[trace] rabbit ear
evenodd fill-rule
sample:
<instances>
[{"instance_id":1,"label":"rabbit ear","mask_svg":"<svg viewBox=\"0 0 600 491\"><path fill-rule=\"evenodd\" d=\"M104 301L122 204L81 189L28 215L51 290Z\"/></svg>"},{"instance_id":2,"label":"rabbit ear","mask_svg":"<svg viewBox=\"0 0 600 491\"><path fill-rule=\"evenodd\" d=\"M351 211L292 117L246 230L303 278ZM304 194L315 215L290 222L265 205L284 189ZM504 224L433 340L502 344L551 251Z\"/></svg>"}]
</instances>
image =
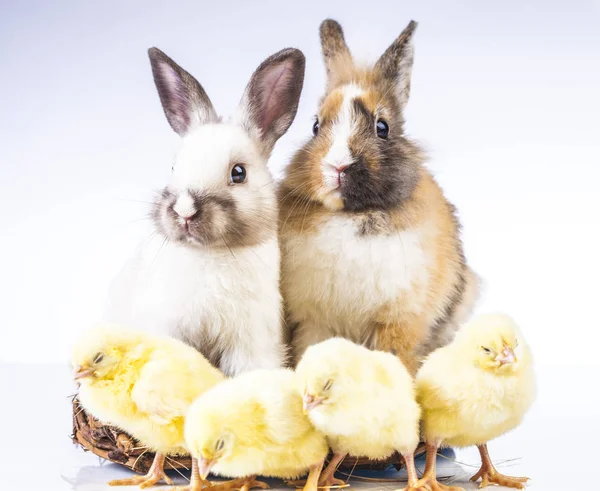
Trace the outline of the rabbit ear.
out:
<instances>
[{"instance_id":1,"label":"rabbit ear","mask_svg":"<svg viewBox=\"0 0 600 491\"><path fill-rule=\"evenodd\" d=\"M413 50L412 39L417 26L417 22L411 20L407 27L403 30L399 37L393 42L379 59L375 66L375 70L380 76L394 84L399 102L402 110L404 108L409 98L412 68L413 64Z\"/></svg>"},{"instance_id":2,"label":"rabbit ear","mask_svg":"<svg viewBox=\"0 0 600 491\"><path fill-rule=\"evenodd\" d=\"M332 71L335 63L340 63L353 64L352 55L346 43L341 25L336 21L331 19L327 19L321 23L320 30L320 35L322 50L327 76L330 77Z\"/></svg>"},{"instance_id":3,"label":"rabbit ear","mask_svg":"<svg viewBox=\"0 0 600 491\"><path fill-rule=\"evenodd\" d=\"M288 48L276 53L265 60L254 72L246 88L238 110L238 117L241 124L261 142L264 154L269 155L278 139L287 131L295 117L304 80L305 58L302 52L296 49Z\"/></svg>"},{"instance_id":4,"label":"rabbit ear","mask_svg":"<svg viewBox=\"0 0 600 491\"><path fill-rule=\"evenodd\" d=\"M178 65L158 48L150 48L148 51L154 79L165 114L169 123L175 132L183 136L193 127L210 122L218 122L218 117L208 96L196 79Z\"/></svg>"}]
</instances>

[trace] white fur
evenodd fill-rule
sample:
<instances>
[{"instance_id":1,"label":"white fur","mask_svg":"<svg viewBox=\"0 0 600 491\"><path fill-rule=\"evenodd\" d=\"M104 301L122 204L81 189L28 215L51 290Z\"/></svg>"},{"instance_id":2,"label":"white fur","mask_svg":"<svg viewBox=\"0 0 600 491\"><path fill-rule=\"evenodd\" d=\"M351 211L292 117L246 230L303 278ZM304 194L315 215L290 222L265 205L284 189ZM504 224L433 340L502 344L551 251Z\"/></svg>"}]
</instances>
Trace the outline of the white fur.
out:
<instances>
[{"instance_id":1,"label":"white fur","mask_svg":"<svg viewBox=\"0 0 600 491\"><path fill-rule=\"evenodd\" d=\"M228 250L220 251L203 250L183 244L168 242L162 245L163 239L157 237L141 249L136 257L128 263L113 284L107 314L108 320L124 323L132 327L169 335L182 339L202 339L223 354L219 368L227 374L235 374L252 368L273 368L281 366L283 359L280 310L281 299L278 288L279 270L279 251L276 239L255 247L236 250L234 257Z\"/></svg>"},{"instance_id":2,"label":"white fur","mask_svg":"<svg viewBox=\"0 0 600 491\"><path fill-rule=\"evenodd\" d=\"M322 170L326 185L333 189L338 187L338 176L337 169L351 165L353 160L349 146L349 140L354 130L354 123L352 107L353 100L357 97L363 94L363 90L352 83L341 88L343 96L343 101L338 115L331 128L331 138L332 144L322 163Z\"/></svg>"},{"instance_id":3,"label":"white fur","mask_svg":"<svg viewBox=\"0 0 600 491\"><path fill-rule=\"evenodd\" d=\"M253 141L243 129L235 124L220 124L208 124L195 128L182 138L180 148L177 155L173 173L173 179L170 187L176 190L185 191L191 187L201 190L209 190L222 187L223 183L228 181L231 168L233 163L244 163L248 168L248 179L260 179L259 185L266 184L272 180L266 166L265 160L260 154ZM264 167L264 172L256 172L253 168Z\"/></svg>"},{"instance_id":4,"label":"white fur","mask_svg":"<svg viewBox=\"0 0 600 491\"><path fill-rule=\"evenodd\" d=\"M302 234L288 235L282 243L282 272L284 295L288 302L295 321L300 321L301 325L294 335L294 348L297 355L301 354L307 346L335 335L339 335L360 343L368 339L372 323L381 309L388 305L398 305L398 299L410 291L411 304L405 303L401 307L407 312L421 313L425 303L427 291L424 287L422 295L414 295L414 286L427 284L428 265L436 259L425 252L422 246L428 230L422 229L406 230L392 235L358 236L358 225L351 216L333 216L323 223L315 234Z\"/></svg>"}]
</instances>

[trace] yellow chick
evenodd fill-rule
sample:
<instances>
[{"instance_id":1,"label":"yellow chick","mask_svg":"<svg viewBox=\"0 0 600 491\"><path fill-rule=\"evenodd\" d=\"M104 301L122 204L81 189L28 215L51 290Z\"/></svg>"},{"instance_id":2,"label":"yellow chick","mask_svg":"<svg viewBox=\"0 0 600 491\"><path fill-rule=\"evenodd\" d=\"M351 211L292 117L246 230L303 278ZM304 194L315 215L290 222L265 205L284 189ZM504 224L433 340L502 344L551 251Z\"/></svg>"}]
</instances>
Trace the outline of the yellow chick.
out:
<instances>
[{"instance_id":1,"label":"yellow chick","mask_svg":"<svg viewBox=\"0 0 600 491\"><path fill-rule=\"evenodd\" d=\"M122 428L156 453L154 461L147 475L120 480L110 481L109 485L128 485L139 484L143 489L163 480L172 485L163 468L166 455L185 453L184 431L184 416L195 398L224 379L223 375L206 360L198 351L175 339L134 332L111 326L107 326L89 331L80 338L74 348L72 358L75 379L80 383L78 398L85 410L101 421ZM192 477L192 489L199 489L203 483L198 481L197 462Z\"/></svg>"},{"instance_id":2,"label":"yellow chick","mask_svg":"<svg viewBox=\"0 0 600 491\"><path fill-rule=\"evenodd\" d=\"M314 426L326 435L335 456L322 474L319 486L330 486L340 482L332 478L337 467L346 455L365 456L371 459L383 459L398 451L405 460L408 476L408 489L416 489L417 476L414 463L414 452L419 442L419 424L420 410L416 400L413 379L398 357L382 351L373 351L341 338L333 338L307 348L296 369L299 390L303 395L303 406Z\"/></svg>"},{"instance_id":3,"label":"yellow chick","mask_svg":"<svg viewBox=\"0 0 600 491\"><path fill-rule=\"evenodd\" d=\"M318 480L328 449L325 437L312 426L302 409L302 399L296 388L294 371L285 369L271 370L258 370L245 373L221 383L198 398L189 409L185 426L185 440L192 456L198 459L201 478L205 479L210 471L226 477L239 478L218 486L218 490L240 488L245 491L256 486L266 488L266 484L255 480L257 475L287 479L296 478L310 471L305 490L316 490Z\"/></svg>"},{"instance_id":4,"label":"yellow chick","mask_svg":"<svg viewBox=\"0 0 600 491\"><path fill-rule=\"evenodd\" d=\"M517 427L535 399L535 380L531 353L518 327L510 317L500 314L480 315L463 326L452 343L430 354L416 376L418 400L422 408L423 432L427 445L427 462L424 476L418 483L429 486L431 490L460 490L461 488L444 486L436 482L435 465L437 450L440 446L464 447L477 444L481 455L482 465L478 473L471 478L472 482L482 478L481 488L491 483L521 489L528 478L517 478L504 476L496 471L488 454L487 442Z\"/></svg>"}]
</instances>

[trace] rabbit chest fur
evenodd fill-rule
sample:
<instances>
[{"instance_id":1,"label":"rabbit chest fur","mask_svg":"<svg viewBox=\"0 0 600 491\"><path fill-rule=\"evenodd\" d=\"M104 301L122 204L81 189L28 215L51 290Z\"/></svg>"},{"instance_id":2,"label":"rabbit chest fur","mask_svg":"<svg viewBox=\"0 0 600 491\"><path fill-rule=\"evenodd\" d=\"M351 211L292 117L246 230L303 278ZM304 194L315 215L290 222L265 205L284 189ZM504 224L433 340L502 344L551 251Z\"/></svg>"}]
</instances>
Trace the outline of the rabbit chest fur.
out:
<instances>
[{"instance_id":1,"label":"rabbit chest fur","mask_svg":"<svg viewBox=\"0 0 600 491\"><path fill-rule=\"evenodd\" d=\"M314 234L292 233L283 240L283 268L285 297L295 321L328 327L317 331L311 334L324 339L333 335L339 335L364 343L373 334L370 330L379 311L387 305L401 302L405 310L421 313L426 301L427 284L430 276L429 272L435 259L423 246L426 234L422 227L400 231L387 235L361 236L362 219L343 216L333 216L326 220Z\"/></svg>"},{"instance_id":2,"label":"rabbit chest fur","mask_svg":"<svg viewBox=\"0 0 600 491\"><path fill-rule=\"evenodd\" d=\"M107 314L109 319L154 332L171 335L197 348L215 365L228 374L238 373L248 369L265 367L272 368L281 366L284 358L281 330L280 294L278 288L279 252L276 238L259 246L235 251L201 251L176 243L163 243L163 238L156 238L142 248L114 281Z\"/></svg>"}]
</instances>

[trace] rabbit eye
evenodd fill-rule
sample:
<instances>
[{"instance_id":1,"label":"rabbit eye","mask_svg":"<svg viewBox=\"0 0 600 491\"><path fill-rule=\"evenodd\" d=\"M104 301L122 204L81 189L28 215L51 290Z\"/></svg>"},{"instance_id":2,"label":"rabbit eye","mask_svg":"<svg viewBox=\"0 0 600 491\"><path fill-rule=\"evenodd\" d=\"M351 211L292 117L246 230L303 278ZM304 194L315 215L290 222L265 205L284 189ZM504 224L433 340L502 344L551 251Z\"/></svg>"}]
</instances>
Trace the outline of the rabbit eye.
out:
<instances>
[{"instance_id":1,"label":"rabbit eye","mask_svg":"<svg viewBox=\"0 0 600 491\"><path fill-rule=\"evenodd\" d=\"M245 182L246 178L246 170L243 164L237 164L232 168L230 177L232 185L233 184L239 184Z\"/></svg>"},{"instance_id":2,"label":"rabbit eye","mask_svg":"<svg viewBox=\"0 0 600 491\"><path fill-rule=\"evenodd\" d=\"M104 356L102 353L97 353L94 357L93 359L93 363L96 364L100 363L103 360Z\"/></svg>"},{"instance_id":3,"label":"rabbit eye","mask_svg":"<svg viewBox=\"0 0 600 491\"><path fill-rule=\"evenodd\" d=\"M387 139L387 138L389 134L389 126L385 120L379 119L376 123L376 128L377 136L382 139Z\"/></svg>"},{"instance_id":4,"label":"rabbit eye","mask_svg":"<svg viewBox=\"0 0 600 491\"><path fill-rule=\"evenodd\" d=\"M319 124L318 120L316 120L313 125L312 130L313 136L316 136L318 134L319 128Z\"/></svg>"}]
</instances>

